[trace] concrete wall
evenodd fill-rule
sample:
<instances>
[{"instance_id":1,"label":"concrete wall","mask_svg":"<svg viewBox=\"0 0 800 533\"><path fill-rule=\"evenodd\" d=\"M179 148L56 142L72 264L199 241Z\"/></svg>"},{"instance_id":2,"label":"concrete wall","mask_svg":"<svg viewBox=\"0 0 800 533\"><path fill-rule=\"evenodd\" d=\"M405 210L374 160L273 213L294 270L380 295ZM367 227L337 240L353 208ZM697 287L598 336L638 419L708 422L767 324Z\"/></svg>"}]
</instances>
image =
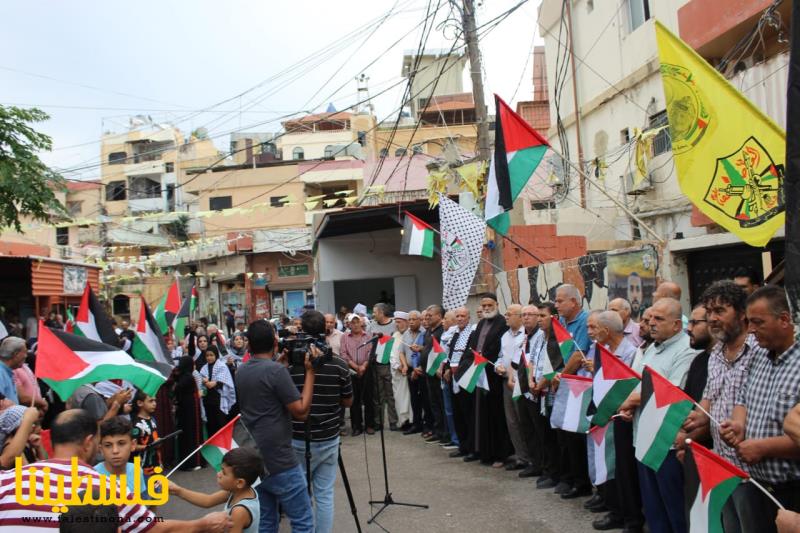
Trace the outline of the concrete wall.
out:
<instances>
[{"instance_id":1,"label":"concrete wall","mask_svg":"<svg viewBox=\"0 0 800 533\"><path fill-rule=\"evenodd\" d=\"M414 307L418 308L440 302L442 296L441 273L441 263L436 259L432 260L414 256L399 255L401 240L399 228L394 229L326 238L317 241L317 251L315 259L316 283L321 284L343 280L363 280L381 278L393 278L403 276L414 276L416 283ZM334 310L334 302L328 301L332 295L330 290L317 290L317 308L327 312ZM412 305L410 297L402 303L408 306ZM368 305L375 302L362 302ZM401 304L396 294L396 300Z\"/></svg>"}]
</instances>

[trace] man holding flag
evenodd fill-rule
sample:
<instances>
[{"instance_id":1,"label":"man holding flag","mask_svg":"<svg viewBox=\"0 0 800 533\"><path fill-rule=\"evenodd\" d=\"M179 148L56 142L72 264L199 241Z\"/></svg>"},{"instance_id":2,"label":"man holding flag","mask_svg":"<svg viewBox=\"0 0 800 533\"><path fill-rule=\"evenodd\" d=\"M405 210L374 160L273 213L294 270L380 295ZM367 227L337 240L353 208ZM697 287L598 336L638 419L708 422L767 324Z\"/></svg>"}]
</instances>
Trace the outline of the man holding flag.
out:
<instances>
[{"instance_id":1,"label":"man holding flag","mask_svg":"<svg viewBox=\"0 0 800 533\"><path fill-rule=\"evenodd\" d=\"M683 387L690 364L698 352L690 347L689 338L683 329L681 304L673 298L663 297L651 306L650 329L654 342L634 364L634 370L640 374L646 365L677 387ZM645 516L648 524L670 524L672 532L686 532L686 519L683 513L675 511L682 508L684 500L682 468L676 457L675 449L670 449L657 472L639 461L638 468L640 487ZM635 390L619 409L627 421L633 418L634 442L637 442L638 431L656 430L660 428L643 427L641 420L641 393ZM637 449L637 457L644 456L644 450Z\"/></svg>"},{"instance_id":2,"label":"man holding flag","mask_svg":"<svg viewBox=\"0 0 800 533\"><path fill-rule=\"evenodd\" d=\"M435 375L431 376L426 372L423 377L427 384L428 395L434 423L431 432L426 438L426 442L439 442L446 443L450 441L450 436L447 431L445 418L441 385L441 378ZM424 372L427 368L428 358L436 356L432 353L434 339L439 343L444 332L442 321L444 316L444 309L439 305L431 305L426 310L428 317L428 326L425 332L423 348L420 352L420 362Z\"/></svg>"}]
</instances>

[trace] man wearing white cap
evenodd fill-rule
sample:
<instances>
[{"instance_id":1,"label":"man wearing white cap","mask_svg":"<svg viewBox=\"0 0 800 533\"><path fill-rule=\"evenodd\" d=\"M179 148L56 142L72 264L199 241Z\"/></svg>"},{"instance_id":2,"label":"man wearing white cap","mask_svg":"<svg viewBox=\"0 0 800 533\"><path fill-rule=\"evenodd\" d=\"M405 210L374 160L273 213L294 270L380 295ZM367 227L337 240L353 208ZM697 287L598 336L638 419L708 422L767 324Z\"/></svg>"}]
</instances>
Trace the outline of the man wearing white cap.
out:
<instances>
[{"instance_id":1,"label":"man wearing white cap","mask_svg":"<svg viewBox=\"0 0 800 533\"><path fill-rule=\"evenodd\" d=\"M392 381L392 385L396 410L398 419L399 429L405 431L411 427L412 417L412 413L409 388L407 376L409 370L409 366L404 353L402 341L404 333L408 330L409 324L408 322L409 314L401 311L396 311L393 316L396 327L396 331L393 335L395 341L391 355Z\"/></svg>"},{"instance_id":2,"label":"man wearing white cap","mask_svg":"<svg viewBox=\"0 0 800 533\"><path fill-rule=\"evenodd\" d=\"M374 434L374 413L372 397L372 381L368 370L369 362L370 347L367 343L369 337L364 330L364 322L359 315L352 313L347 315L345 327L349 327L349 332L341 337L340 345L341 357L356 374L352 376L353 388L353 402L350 408L352 431L352 436L358 436L364 431L365 427L368 434Z\"/></svg>"}]
</instances>

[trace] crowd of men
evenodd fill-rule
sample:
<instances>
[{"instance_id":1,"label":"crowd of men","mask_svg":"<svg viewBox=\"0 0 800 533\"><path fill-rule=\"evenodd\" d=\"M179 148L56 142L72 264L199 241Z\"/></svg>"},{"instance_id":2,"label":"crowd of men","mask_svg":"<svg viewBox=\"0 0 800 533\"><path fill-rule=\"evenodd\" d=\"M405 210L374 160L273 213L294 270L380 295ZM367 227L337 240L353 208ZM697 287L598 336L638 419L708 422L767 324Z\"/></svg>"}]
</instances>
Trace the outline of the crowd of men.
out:
<instances>
[{"instance_id":1,"label":"crowd of men","mask_svg":"<svg viewBox=\"0 0 800 533\"><path fill-rule=\"evenodd\" d=\"M351 435L372 434L386 419L390 430L420 435L427 442L440 444L452 458L516 472L520 478L535 478L535 488L552 491L563 499L587 498L583 507L600 516L592 522L593 529L682 533L688 530L685 502L683 462L687 438L703 444L748 474L787 509L783 511L753 483L740 484L722 511L725 532L800 531L800 468L800 351L784 290L776 286L760 287L746 274L709 285L692 309L683 308L680 287L671 281L659 284L639 322L633 320L630 303L622 298L611 299L606 309L586 310L579 289L567 283L556 288L554 301L527 305L511 304L500 317L496 295L483 294L475 323L466 308L447 310L436 304L421 311L393 312L388 304L375 304L371 322L362 311L325 317L329 343L352 370L354 395L350 411ZM647 365L697 401L658 472L636 460L634 444L641 410L639 388L627 398L614 418L615 477L593 488L589 477L587 435L552 428L550 418L561 375L593 376L598 343L639 374ZM459 387L456 377L472 359L475 351L487 359L486 388L478 387L471 393ZM371 342L378 335L391 335L395 340L391 361L384 365L370 358ZM563 355L552 329L557 320L574 339L575 352ZM426 372L435 342L447 352L447 359L432 376ZM522 398L513 399L516 380L524 381ZM558 373L547 380L548 364Z\"/></svg>"}]
</instances>

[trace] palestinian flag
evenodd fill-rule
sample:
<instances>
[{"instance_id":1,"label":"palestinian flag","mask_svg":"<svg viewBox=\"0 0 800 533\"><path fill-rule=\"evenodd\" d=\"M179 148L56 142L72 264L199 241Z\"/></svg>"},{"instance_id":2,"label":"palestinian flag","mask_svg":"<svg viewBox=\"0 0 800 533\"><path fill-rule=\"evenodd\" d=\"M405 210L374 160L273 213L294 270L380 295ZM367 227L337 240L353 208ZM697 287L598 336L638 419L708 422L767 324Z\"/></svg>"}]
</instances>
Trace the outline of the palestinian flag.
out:
<instances>
[{"instance_id":1,"label":"palestinian flag","mask_svg":"<svg viewBox=\"0 0 800 533\"><path fill-rule=\"evenodd\" d=\"M680 389L648 366L645 366L642 376L640 409L637 432L634 443L636 450L636 458L654 471L658 471L674 441L681 426L692 409L694 404L693 400Z\"/></svg>"},{"instance_id":2,"label":"palestinian flag","mask_svg":"<svg viewBox=\"0 0 800 533\"><path fill-rule=\"evenodd\" d=\"M159 303L154 313L154 317L160 329L162 335L166 335L169 331L169 329L181 309L181 304L180 289L178 280L176 279Z\"/></svg>"},{"instance_id":3,"label":"palestinian flag","mask_svg":"<svg viewBox=\"0 0 800 533\"><path fill-rule=\"evenodd\" d=\"M553 362L550 357L549 350L545 347L544 359L542 362L542 374L545 379L551 382L555 376L556 376L557 372L554 368L560 368L563 364L564 359L562 354L560 357L562 359L554 366ZM556 320L552 323L555 324Z\"/></svg>"},{"instance_id":4,"label":"palestinian flag","mask_svg":"<svg viewBox=\"0 0 800 533\"><path fill-rule=\"evenodd\" d=\"M512 209L513 203L536 170L549 147L545 138L509 107L499 96L495 95L496 110L495 145L493 160L489 170L485 208L485 218L488 225L503 235L507 234L510 226L510 218L507 212Z\"/></svg>"},{"instance_id":5,"label":"palestinian flag","mask_svg":"<svg viewBox=\"0 0 800 533\"><path fill-rule=\"evenodd\" d=\"M145 362L157 362L172 365L171 357L167 350L164 340L146 302L142 296L141 301L139 318L136 328L136 335L133 342L131 353L134 359Z\"/></svg>"},{"instance_id":6,"label":"palestinian flag","mask_svg":"<svg viewBox=\"0 0 800 533\"><path fill-rule=\"evenodd\" d=\"M404 227L401 248L401 254L406 255L419 255L432 258L434 254L434 231L432 227L418 218L405 211Z\"/></svg>"},{"instance_id":7,"label":"palestinian flag","mask_svg":"<svg viewBox=\"0 0 800 533\"><path fill-rule=\"evenodd\" d=\"M476 351L470 350L470 355L465 351L462 357L462 361L469 364L460 365L456 375L459 387L470 393L474 392L476 386L479 386L485 390L489 391L488 381L485 374L485 368L489 361Z\"/></svg>"},{"instance_id":8,"label":"palestinian flag","mask_svg":"<svg viewBox=\"0 0 800 533\"><path fill-rule=\"evenodd\" d=\"M40 435L40 440L43 448L44 448L47 458L52 458L54 455L51 436L51 432L50 428L45 430L41 430Z\"/></svg>"},{"instance_id":9,"label":"palestinian flag","mask_svg":"<svg viewBox=\"0 0 800 533\"><path fill-rule=\"evenodd\" d=\"M561 324L559 320L553 320L551 322L554 334L564 361L568 361L571 355L578 350L577 346L573 338L566 328Z\"/></svg>"},{"instance_id":10,"label":"palestinian flag","mask_svg":"<svg viewBox=\"0 0 800 533\"><path fill-rule=\"evenodd\" d=\"M241 415L237 415L228 423L216 433L207 440L200 448L200 452L207 462L213 466L216 471L222 470L222 459L227 452L233 449L241 447L250 447L256 449L255 441L241 420Z\"/></svg>"},{"instance_id":11,"label":"palestinian flag","mask_svg":"<svg viewBox=\"0 0 800 533\"><path fill-rule=\"evenodd\" d=\"M119 345L119 337L115 331L110 318L92 290L88 282L85 287L80 306L73 324L73 328L74 334L80 336L99 342L115 346Z\"/></svg>"},{"instance_id":12,"label":"palestinian flag","mask_svg":"<svg viewBox=\"0 0 800 533\"><path fill-rule=\"evenodd\" d=\"M530 372L526 355L523 348L516 370L514 389L512 396L512 398L516 400L523 395L530 393L529 380ZM512 368L514 367L514 363L512 363Z\"/></svg>"},{"instance_id":13,"label":"palestinian flag","mask_svg":"<svg viewBox=\"0 0 800 533\"><path fill-rule=\"evenodd\" d=\"M378 338L375 351L376 361L380 364L388 364L390 361L391 353L394 345L395 339L391 336L385 334Z\"/></svg>"},{"instance_id":14,"label":"palestinian flag","mask_svg":"<svg viewBox=\"0 0 800 533\"><path fill-rule=\"evenodd\" d=\"M559 386L555 396L550 422L552 427L566 431L580 433L586 433L590 426L586 413L592 398L592 379L588 377L573 375L562 374Z\"/></svg>"},{"instance_id":15,"label":"palestinian flag","mask_svg":"<svg viewBox=\"0 0 800 533\"><path fill-rule=\"evenodd\" d=\"M79 386L105 380L124 379L151 396L155 396L159 388L166 380L166 375L151 367L135 361L125 352L118 348L83 337L48 328L40 321L37 360L35 375L47 383L65 402Z\"/></svg>"},{"instance_id":16,"label":"palestinian flag","mask_svg":"<svg viewBox=\"0 0 800 533\"><path fill-rule=\"evenodd\" d=\"M66 332L74 334L75 332L75 320L69 307L66 307L66 321L64 329Z\"/></svg>"},{"instance_id":17,"label":"palestinian flag","mask_svg":"<svg viewBox=\"0 0 800 533\"><path fill-rule=\"evenodd\" d=\"M685 484L684 497L690 533L723 533L722 510L726 502L739 484L749 478L748 474L713 452L694 442L690 441L687 446L683 464Z\"/></svg>"},{"instance_id":18,"label":"palestinian flag","mask_svg":"<svg viewBox=\"0 0 800 533\"><path fill-rule=\"evenodd\" d=\"M426 371L429 376L435 376L438 369L447 359L447 354L438 341L434 338L432 338L432 348L429 354L428 354Z\"/></svg>"},{"instance_id":19,"label":"palestinian flag","mask_svg":"<svg viewBox=\"0 0 800 533\"><path fill-rule=\"evenodd\" d=\"M599 343L595 343L598 365L593 382L593 400L597 410L592 419L592 423L598 426L605 426L634 389L640 384L641 376Z\"/></svg>"},{"instance_id":20,"label":"palestinian flag","mask_svg":"<svg viewBox=\"0 0 800 533\"><path fill-rule=\"evenodd\" d=\"M592 426L587 437L588 451L588 466L591 483L596 486L615 478L614 422L613 421L604 426Z\"/></svg>"},{"instance_id":21,"label":"palestinian flag","mask_svg":"<svg viewBox=\"0 0 800 533\"><path fill-rule=\"evenodd\" d=\"M197 305L197 293L195 285L192 285L190 298L184 299L182 303L179 311L172 322L172 326L175 338L179 340L184 338L185 334L185 329Z\"/></svg>"}]
</instances>

